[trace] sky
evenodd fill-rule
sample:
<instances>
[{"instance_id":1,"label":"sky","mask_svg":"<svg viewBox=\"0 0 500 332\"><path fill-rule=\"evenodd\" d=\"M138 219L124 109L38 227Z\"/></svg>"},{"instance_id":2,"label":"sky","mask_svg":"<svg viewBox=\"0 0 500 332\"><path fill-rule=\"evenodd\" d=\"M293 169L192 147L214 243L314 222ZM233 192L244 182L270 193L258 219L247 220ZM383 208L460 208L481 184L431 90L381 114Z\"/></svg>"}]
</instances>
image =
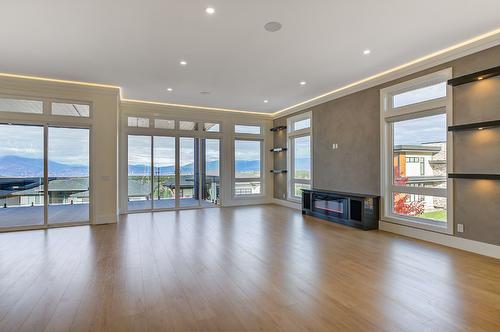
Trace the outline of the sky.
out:
<instances>
[{"instance_id":1,"label":"sky","mask_svg":"<svg viewBox=\"0 0 500 332\"><path fill-rule=\"evenodd\" d=\"M128 159L130 165L149 165L151 161L151 136L141 136L131 135L128 139ZM174 166L175 162L175 137L164 137L154 136L154 159L155 167ZM181 166L192 164L194 160L194 138L180 138L180 162ZM206 139L206 154L207 162L215 161L219 160L219 140L215 139Z\"/></svg>"},{"instance_id":2,"label":"sky","mask_svg":"<svg viewBox=\"0 0 500 332\"><path fill-rule=\"evenodd\" d=\"M295 167L296 170L310 170L310 162L305 164L303 160L310 159L311 156L310 151L310 136L302 136L304 137L299 137L295 139L295 144L294 148L295 160L296 160Z\"/></svg>"},{"instance_id":3,"label":"sky","mask_svg":"<svg viewBox=\"0 0 500 332\"><path fill-rule=\"evenodd\" d=\"M415 145L432 142L445 142L447 133L446 115L443 114L438 115L404 121L394 122L394 145Z\"/></svg>"},{"instance_id":4,"label":"sky","mask_svg":"<svg viewBox=\"0 0 500 332\"><path fill-rule=\"evenodd\" d=\"M73 165L88 165L89 161L89 129L61 128L49 128L49 149L48 153L50 161ZM43 127L37 126L31 126L9 125L0 124L0 153L0 157L11 155L27 158L43 159Z\"/></svg>"},{"instance_id":5,"label":"sky","mask_svg":"<svg viewBox=\"0 0 500 332\"><path fill-rule=\"evenodd\" d=\"M437 84L409 91L399 94L393 96L393 106L395 108L413 104L420 102L431 100L447 96L446 95L446 82L442 82Z\"/></svg>"},{"instance_id":6,"label":"sky","mask_svg":"<svg viewBox=\"0 0 500 332\"><path fill-rule=\"evenodd\" d=\"M238 140L235 140L235 160L247 160L245 161L254 160L259 160L261 152L261 141Z\"/></svg>"}]
</instances>

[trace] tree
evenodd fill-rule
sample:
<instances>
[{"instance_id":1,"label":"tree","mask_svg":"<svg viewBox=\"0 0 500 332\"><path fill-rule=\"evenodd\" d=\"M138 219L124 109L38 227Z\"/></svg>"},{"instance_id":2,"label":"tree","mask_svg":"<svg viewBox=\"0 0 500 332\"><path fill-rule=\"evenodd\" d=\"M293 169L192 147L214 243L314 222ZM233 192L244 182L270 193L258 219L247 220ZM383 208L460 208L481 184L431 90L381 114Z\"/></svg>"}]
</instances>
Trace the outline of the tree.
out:
<instances>
[{"instance_id":1,"label":"tree","mask_svg":"<svg viewBox=\"0 0 500 332\"><path fill-rule=\"evenodd\" d=\"M424 212L425 206L425 202L421 200L417 201L410 202L410 195L405 193L394 193L394 206L393 208L395 213L403 215L416 216L420 215ZM400 186L405 186L408 182L408 177L404 177L399 175L399 169L395 169L395 185Z\"/></svg>"}]
</instances>

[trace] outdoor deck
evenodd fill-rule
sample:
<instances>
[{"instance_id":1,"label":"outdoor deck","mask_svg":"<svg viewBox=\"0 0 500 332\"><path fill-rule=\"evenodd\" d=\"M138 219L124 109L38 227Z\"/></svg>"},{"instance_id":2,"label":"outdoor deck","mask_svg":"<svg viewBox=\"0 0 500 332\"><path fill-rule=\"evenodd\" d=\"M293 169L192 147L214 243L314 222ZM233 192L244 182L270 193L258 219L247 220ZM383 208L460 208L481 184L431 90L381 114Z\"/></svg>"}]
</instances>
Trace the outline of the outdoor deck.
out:
<instances>
[{"instance_id":1,"label":"outdoor deck","mask_svg":"<svg viewBox=\"0 0 500 332\"><path fill-rule=\"evenodd\" d=\"M15 227L39 225L44 225L44 206L17 206L15 207L0 208L0 227ZM80 222L85 222L89 220L89 204L75 204L73 205L52 205L48 207L49 224L58 224Z\"/></svg>"}]
</instances>

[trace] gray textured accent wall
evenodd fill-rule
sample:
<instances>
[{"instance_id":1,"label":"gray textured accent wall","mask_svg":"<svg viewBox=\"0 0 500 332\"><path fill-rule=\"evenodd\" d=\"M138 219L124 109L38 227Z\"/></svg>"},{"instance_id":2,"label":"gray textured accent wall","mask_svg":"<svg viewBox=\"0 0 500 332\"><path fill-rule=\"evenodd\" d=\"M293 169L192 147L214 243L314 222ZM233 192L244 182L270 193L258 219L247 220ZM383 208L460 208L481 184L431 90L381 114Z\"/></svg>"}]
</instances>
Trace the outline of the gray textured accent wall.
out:
<instances>
[{"instance_id":1,"label":"gray textured accent wall","mask_svg":"<svg viewBox=\"0 0 500 332\"><path fill-rule=\"evenodd\" d=\"M313 112L313 186L320 189L333 190L357 193L378 195L380 191L380 151L379 134L380 130L379 95L378 89L372 88L344 97L329 102L312 108ZM338 144L338 149L332 150L332 143Z\"/></svg>"},{"instance_id":2,"label":"gray textured accent wall","mask_svg":"<svg viewBox=\"0 0 500 332\"><path fill-rule=\"evenodd\" d=\"M453 67L453 76L455 77L500 65L500 45L423 71L313 107L304 111L313 111L313 186L322 189L372 194L380 194L380 120L379 89L449 67ZM455 236L493 244L500 245L500 181L454 179L454 222L464 224L465 233L456 233ZM500 127L481 131L461 132L454 133L453 150L454 172L485 173L500 173ZM458 124L500 119L500 77L453 88L453 108L454 124ZM286 178L275 178L275 198L282 199L287 190ZM286 154L275 157L275 166L280 167L286 164ZM275 119L275 125L286 124L286 117ZM275 135L275 144L286 142L286 138ZM333 143L339 144L339 149L335 150L331 148Z\"/></svg>"}]
</instances>

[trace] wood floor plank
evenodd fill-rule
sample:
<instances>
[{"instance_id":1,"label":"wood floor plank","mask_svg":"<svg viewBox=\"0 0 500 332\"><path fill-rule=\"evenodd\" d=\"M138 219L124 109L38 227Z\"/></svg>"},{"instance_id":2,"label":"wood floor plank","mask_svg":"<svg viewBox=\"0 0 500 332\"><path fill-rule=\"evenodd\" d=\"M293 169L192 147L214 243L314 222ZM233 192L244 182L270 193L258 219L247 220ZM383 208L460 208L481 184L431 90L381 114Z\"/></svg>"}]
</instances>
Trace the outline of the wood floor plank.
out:
<instances>
[{"instance_id":1,"label":"wood floor plank","mask_svg":"<svg viewBox=\"0 0 500 332\"><path fill-rule=\"evenodd\" d=\"M378 231L365 232L301 215L300 211L273 205L134 214L122 217L117 225L89 226L0 234L0 331L281 331L500 331L500 261L490 258Z\"/></svg>"}]
</instances>

